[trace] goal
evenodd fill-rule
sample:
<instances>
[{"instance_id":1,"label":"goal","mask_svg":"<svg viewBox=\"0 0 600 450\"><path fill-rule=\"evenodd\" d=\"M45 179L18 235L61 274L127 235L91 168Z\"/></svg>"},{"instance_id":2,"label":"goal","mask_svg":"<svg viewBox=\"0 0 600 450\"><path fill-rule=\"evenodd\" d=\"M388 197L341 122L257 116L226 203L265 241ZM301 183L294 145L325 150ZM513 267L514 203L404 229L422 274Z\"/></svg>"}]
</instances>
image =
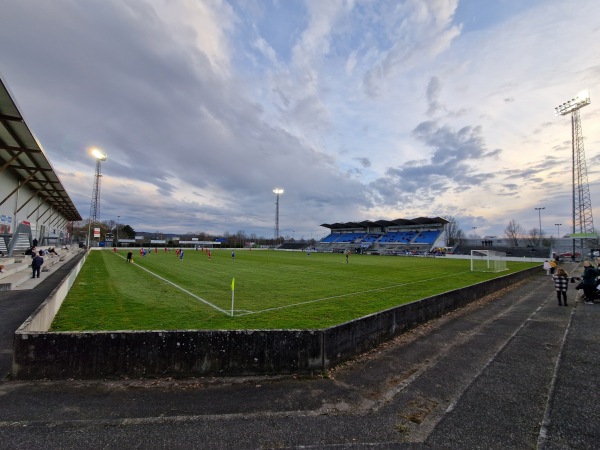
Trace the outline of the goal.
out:
<instances>
[{"instance_id":1,"label":"goal","mask_svg":"<svg viewBox=\"0 0 600 450\"><path fill-rule=\"evenodd\" d=\"M507 270L506 259L506 253L492 250L471 250L471 271L492 272L499 272Z\"/></svg>"}]
</instances>

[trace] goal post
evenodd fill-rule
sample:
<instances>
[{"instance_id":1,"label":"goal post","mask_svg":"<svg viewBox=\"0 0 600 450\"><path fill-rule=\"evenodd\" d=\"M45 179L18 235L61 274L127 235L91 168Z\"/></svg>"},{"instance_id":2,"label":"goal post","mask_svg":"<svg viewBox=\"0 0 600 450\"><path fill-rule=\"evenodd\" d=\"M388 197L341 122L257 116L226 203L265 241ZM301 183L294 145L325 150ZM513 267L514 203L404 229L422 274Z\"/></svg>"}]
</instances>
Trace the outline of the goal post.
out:
<instances>
[{"instance_id":1,"label":"goal post","mask_svg":"<svg viewBox=\"0 0 600 450\"><path fill-rule=\"evenodd\" d=\"M508 270L506 263L506 253L492 250L471 250L471 271L490 272L499 272Z\"/></svg>"}]
</instances>

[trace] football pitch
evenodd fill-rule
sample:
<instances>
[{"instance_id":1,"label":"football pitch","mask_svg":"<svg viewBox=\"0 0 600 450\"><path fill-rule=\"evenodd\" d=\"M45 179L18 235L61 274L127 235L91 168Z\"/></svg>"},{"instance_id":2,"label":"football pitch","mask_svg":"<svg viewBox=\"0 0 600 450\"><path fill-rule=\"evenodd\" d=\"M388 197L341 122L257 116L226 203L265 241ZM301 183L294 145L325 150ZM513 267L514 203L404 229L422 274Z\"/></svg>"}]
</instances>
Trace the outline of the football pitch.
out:
<instances>
[{"instance_id":1,"label":"football pitch","mask_svg":"<svg viewBox=\"0 0 600 450\"><path fill-rule=\"evenodd\" d=\"M416 300L522 270L540 263L508 262L508 270L500 273L470 272L470 260L439 258L350 255L348 261L343 254L290 252L267 250L236 250L234 259L230 250L211 250L211 260L203 250L186 249L181 260L174 250L153 252L143 257L135 250L133 263L126 263L126 250L115 252L107 250L91 251L52 325L51 331L181 330L302 329L321 329Z\"/></svg>"}]
</instances>

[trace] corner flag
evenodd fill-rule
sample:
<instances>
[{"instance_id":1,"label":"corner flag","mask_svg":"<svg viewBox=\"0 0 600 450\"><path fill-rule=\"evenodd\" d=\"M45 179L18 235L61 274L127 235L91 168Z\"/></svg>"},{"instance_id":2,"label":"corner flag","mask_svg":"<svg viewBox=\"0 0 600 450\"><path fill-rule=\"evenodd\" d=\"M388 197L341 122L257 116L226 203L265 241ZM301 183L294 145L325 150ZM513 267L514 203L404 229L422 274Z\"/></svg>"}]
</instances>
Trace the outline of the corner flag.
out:
<instances>
[{"instance_id":1,"label":"corner flag","mask_svg":"<svg viewBox=\"0 0 600 450\"><path fill-rule=\"evenodd\" d=\"M234 312L234 292L235 278L232 279L231 287L232 295L231 311L231 315L233 318Z\"/></svg>"}]
</instances>

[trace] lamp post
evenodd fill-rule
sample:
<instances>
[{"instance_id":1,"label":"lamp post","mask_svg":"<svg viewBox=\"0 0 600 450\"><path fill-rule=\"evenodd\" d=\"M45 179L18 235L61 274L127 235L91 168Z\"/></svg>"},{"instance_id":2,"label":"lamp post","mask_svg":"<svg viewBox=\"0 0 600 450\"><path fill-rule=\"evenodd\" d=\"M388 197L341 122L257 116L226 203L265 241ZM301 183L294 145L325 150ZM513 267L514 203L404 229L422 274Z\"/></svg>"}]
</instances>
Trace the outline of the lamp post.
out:
<instances>
[{"instance_id":1,"label":"lamp post","mask_svg":"<svg viewBox=\"0 0 600 450\"><path fill-rule=\"evenodd\" d=\"M475 226L472 226L473 234L473 239L477 238L476 237L475 230L479 227Z\"/></svg>"},{"instance_id":2,"label":"lamp post","mask_svg":"<svg viewBox=\"0 0 600 450\"><path fill-rule=\"evenodd\" d=\"M593 224L593 218L585 155L579 110L591 103L589 91L582 91L576 97L561 104L555 108L555 115L560 116L571 115L572 151L572 235L581 235L578 246L574 236L572 245L573 249L572 254L575 255L580 251L583 256L584 252L584 238L594 236L595 232Z\"/></svg>"},{"instance_id":3,"label":"lamp post","mask_svg":"<svg viewBox=\"0 0 600 450\"><path fill-rule=\"evenodd\" d=\"M555 226L557 226L557 239L560 238L560 226L563 224L559 223L556 223Z\"/></svg>"},{"instance_id":4,"label":"lamp post","mask_svg":"<svg viewBox=\"0 0 600 450\"><path fill-rule=\"evenodd\" d=\"M92 156L96 159L96 166L93 189L92 195L88 228L88 234L87 247L89 250L91 239L91 224L98 222L100 213L100 184L101 170L100 168L101 162L106 161L107 155L95 148L91 152Z\"/></svg>"},{"instance_id":5,"label":"lamp post","mask_svg":"<svg viewBox=\"0 0 600 450\"><path fill-rule=\"evenodd\" d=\"M543 210L546 208L544 207L536 207L535 210L538 211L539 219L539 242L541 246L542 229L541 226L541 210Z\"/></svg>"},{"instance_id":6,"label":"lamp post","mask_svg":"<svg viewBox=\"0 0 600 450\"><path fill-rule=\"evenodd\" d=\"M276 206L275 227L275 236L274 236L276 243L277 243L279 236L279 196L284 193L284 190L280 188L276 188L272 190L274 191L272 192L276 194Z\"/></svg>"},{"instance_id":7,"label":"lamp post","mask_svg":"<svg viewBox=\"0 0 600 450\"><path fill-rule=\"evenodd\" d=\"M119 228L120 216L118 215L116 231L116 245L118 248L119 240Z\"/></svg>"}]
</instances>

